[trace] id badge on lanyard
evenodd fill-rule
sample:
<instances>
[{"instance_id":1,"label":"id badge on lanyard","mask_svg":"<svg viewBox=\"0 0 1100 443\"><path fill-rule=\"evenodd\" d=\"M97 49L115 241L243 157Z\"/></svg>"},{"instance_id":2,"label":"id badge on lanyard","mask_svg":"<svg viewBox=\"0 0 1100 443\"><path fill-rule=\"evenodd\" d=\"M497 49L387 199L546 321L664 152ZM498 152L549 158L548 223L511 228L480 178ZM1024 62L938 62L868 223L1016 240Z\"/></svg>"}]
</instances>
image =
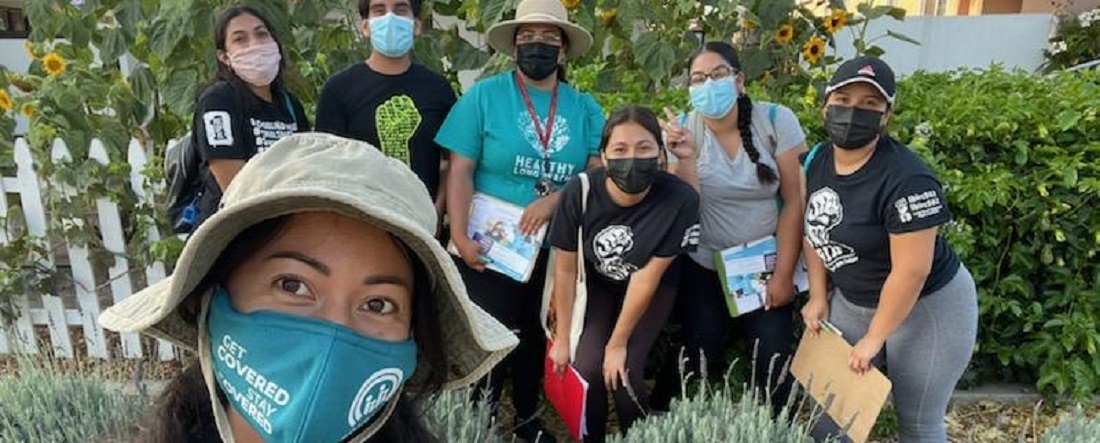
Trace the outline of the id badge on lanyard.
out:
<instances>
[{"instance_id":1,"label":"id badge on lanyard","mask_svg":"<svg viewBox=\"0 0 1100 443\"><path fill-rule=\"evenodd\" d=\"M560 81L556 83L553 89L546 127L543 128L529 94L517 71L515 77L517 86L522 96L540 143L542 159L541 177L535 182L534 191L539 198L552 194L556 188L551 178L550 163L550 147L556 115Z\"/></svg>"}]
</instances>

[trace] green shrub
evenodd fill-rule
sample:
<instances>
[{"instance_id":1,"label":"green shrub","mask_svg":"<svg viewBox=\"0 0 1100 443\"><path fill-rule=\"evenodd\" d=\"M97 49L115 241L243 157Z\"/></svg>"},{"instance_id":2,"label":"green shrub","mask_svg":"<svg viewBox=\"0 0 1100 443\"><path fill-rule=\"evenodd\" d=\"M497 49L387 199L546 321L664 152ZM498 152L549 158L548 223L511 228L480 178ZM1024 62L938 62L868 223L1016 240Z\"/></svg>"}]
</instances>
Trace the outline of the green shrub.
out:
<instances>
[{"instance_id":1,"label":"green shrub","mask_svg":"<svg viewBox=\"0 0 1100 443\"><path fill-rule=\"evenodd\" d=\"M1041 439L1041 443L1093 443L1100 442L1100 419L1096 418L1088 419L1079 408L1072 417L1062 422L1057 426L1048 430Z\"/></svg>"},{"instance_id":2,"label":"green shrub","mask_svg":"<svg viewBox=\"0 0 1100 443\"><path fill-rule=\"evenodd\" d=\"M0 443L49 442L88 442L107 437L137 421L145 404L111 386L107 380L97 375L67 374L53 363L29 358L18 358L18 373L0 374Z\"/></svg>"},{"instance_id":3,"label":"green shrub","mask_svg":"<svg viewBox=\"0 0 1100 443\"><path fill-rule=\"evenodd\" d=\"M446 391L438 395L429 406L426 420L428 426L439 439L444 442L465 443L502 443L507 442L492 425L492 419L489 406L484 402L478 402L473 399L472 388L454 391Z\"/></svg>"},{"instance_id":4,"label":"green shrub","mask_svg":"<svg viewBox=\"0 0 1100 443\"><path fill-rule=\"evenodd\" d=\"M805 423L797 418L788 418L789 414L785 410L780 418L772 419L770 406L760 401L752 389L734 389L727 383L716 390L709 390L706 386L688 398L674 400L668 414L652 415L635 423L625 436L612 437L609 441L613 443L661 443L672 442L679 443L702 442L754 443L760 442L779 443L810 443L814 440L807 435L812 423ZM795 405L793 394L789 405ZM735 391L742 391L738 397Z\"/></svg>"}]
</instances>

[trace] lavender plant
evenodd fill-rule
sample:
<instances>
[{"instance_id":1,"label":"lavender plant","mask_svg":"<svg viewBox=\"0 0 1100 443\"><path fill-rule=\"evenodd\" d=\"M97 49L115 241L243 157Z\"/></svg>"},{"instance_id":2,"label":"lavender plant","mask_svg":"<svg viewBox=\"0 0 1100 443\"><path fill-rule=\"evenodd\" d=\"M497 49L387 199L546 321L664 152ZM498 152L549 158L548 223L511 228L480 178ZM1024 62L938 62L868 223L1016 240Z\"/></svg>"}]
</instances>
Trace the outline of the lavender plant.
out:
<instances>
[{"instance_id":1,"label":"lavender plant","mask_svg":"<svg viewBox=\"0 0 1100 443\"><path fill-rule=\"evenodd\" d=\"M47 442L80 442L103 441L117 436L117 432L136 422L146 403L124 393L99 374L67 374L52 361L30 357L19 357L16 363L19 370L0 374L0 443Z\"/></svg>"}]
</instances>

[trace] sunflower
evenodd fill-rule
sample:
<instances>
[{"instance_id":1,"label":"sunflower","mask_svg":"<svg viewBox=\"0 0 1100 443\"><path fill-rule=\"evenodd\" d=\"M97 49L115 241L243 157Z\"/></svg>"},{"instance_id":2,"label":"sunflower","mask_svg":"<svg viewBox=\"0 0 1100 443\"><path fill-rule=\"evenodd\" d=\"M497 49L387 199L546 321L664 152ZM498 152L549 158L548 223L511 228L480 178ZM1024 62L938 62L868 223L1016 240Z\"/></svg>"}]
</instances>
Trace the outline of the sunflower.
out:
<instances>
[{"instance_id":1,"label":"sunflower","mask_svg":"<svg viewBox=\"0 0 1100 443\"><path fill-rule=\"evenodd\" d=\"M0 89L0 109L7 111L11 111L13 108L13 103L11 98L6 89Z\"/></svg>"},{"instance_id":2,"label":"sunflower","mask_svg":"<svg viewBox=\"0 0 1100 443\"><path fill-rule=\"evenodd\" d=\"M825 51L825 41L819 37L815 36L808 40L803 48L802 53L805 60L812 65L817 65Z\"/></svg>"},{"instance_id":3,"label":"sunflower","mask_svg":"<svg viewBox=\"0 0 1100 443\"><path fill-rule=\"evenodd\" d=\"M561 3L568 9L572 10L579 6L582 0L561 0Z\"/></svg>"},{"instance_id":4,"label":"sunflower","mask_svg":"<svg viewBox=\"0 0 1100 443\"><path fill-rule=\"evenodd\" d=\"M608 27L614 22L617 16L617 9L613 8L609 9L603 9L597 8L596 13L599 20L603 26Z\"/></svg>"},{"instance_id":5,"label":"sunflower","mask_svg":"<svg viewBox=\"0 0 1100 443\"><path fill-rule=\"evenodd\" d=\"M841 9L833 9L829 17L826 18L824 22L824 28L826 33L830 35L843 28L847 20L847 13Z\"/></svg>"},{"instance_id":6,"label":"sunflower","mask_svg":"<svg viewBox=\"0 0 1100 443\"><path fill-rule=\"evenodd\" d=\"M30 118L34 116L36 110L33 104L29 102L23 104L20 111L25 117Z\"/></svg>"},{"instance_id":7,"label":"sunflower","mask_svg":"<svg viewBox=\"0 0 1100 443\"><path fill-rule=\"evenodd\" d=\"M780 26L775 35L775 41L781 45L785 45L790 42L792 38L794 33L793 28L790 24L785 24Z\"/></svg>"},{"instance_id":8,"label":"sunflower","mask_svg":"<svg viewBox=\"0 0 1100 443\"><path fill-rule=\"evenodd\" d=\"M49 75L57 75L63 73L66 68L66 63L65 59L55 52L51 52L44 57L42 59L43 66Z\"/></svg>"}]
</instances>

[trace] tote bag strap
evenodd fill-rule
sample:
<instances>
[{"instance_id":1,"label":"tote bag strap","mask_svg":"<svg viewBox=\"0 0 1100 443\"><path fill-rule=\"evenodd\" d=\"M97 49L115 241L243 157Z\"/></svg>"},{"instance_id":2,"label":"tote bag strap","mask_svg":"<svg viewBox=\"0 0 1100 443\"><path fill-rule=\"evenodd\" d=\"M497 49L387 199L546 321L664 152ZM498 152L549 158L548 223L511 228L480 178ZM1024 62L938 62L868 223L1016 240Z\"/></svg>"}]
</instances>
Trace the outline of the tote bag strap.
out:
<instances>
[{"instance_id":1,"label":"tote bag strap","mask_svg":"<svg viewBox=\"0 0 1100 443\"><path fill-rule=\"evenodd\" d=\"M586 272L584 264L584 248L583 225L584 215L587 209L587 204L590 187L589 176L585 173L580 173L579 176L582 187L582 215L578 228L577 273L577 284L586 283Z\"/></svg>"}]
</instances>

